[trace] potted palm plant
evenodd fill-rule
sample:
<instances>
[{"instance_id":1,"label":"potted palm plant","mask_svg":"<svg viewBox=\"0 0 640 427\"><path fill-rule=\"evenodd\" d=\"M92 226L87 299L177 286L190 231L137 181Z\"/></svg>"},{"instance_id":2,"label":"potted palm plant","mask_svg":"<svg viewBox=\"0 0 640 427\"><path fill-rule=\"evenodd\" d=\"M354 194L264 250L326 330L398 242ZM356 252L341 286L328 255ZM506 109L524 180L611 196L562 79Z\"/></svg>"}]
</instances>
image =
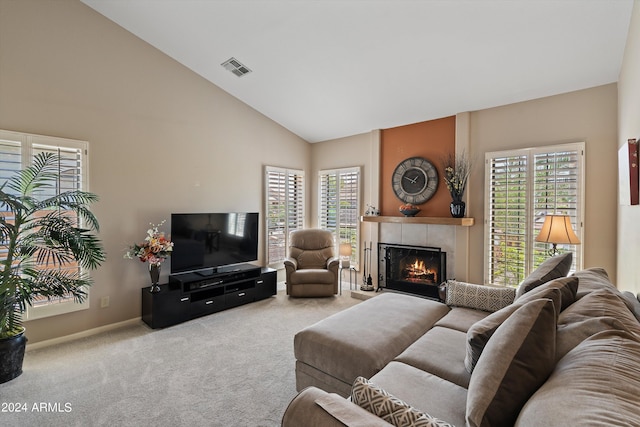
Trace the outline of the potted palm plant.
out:
<instances>
[{"instance_id":1,"label":"potted palm plant","mask_svg":"<svg viewBox=\"0 0 640 427\"><path fill-rule=\"evenodd\" d=\"M84 271L98 267L106 258L102 243L94 233L99 230L99 223L87 206L99 199L95 194L81 191L68 191L53 195L59 176L58 171L60 157L49 152L36 155L31 166L17 172L0 186L0 383L9 381L21 374L26 341L21 320L25 309L37 298L73 297L76 302L83 302L87 296L86 290L92 283L92 278ZM57 268L70 265L78 268Z\"/></svg>"}]
</instances>

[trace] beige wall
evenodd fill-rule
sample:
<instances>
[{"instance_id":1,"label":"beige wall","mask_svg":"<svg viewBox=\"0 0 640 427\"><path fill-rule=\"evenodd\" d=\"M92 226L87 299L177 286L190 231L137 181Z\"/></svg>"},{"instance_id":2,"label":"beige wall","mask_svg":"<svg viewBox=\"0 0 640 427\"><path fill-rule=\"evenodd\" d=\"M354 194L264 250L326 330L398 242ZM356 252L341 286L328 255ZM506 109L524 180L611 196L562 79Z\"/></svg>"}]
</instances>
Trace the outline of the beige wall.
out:
<instances>
[{"instance_id":1,"label":"beige wall","mask_svg":"<svg viewBox=\"0 0 640 427\"><path fill-rule=\"evenodd\" d=\"M310 206L312 221L309 226L318 227L317 213L318 209L318 172L322 170L353 167L361 167L362 178L361 213L365 212L367 203L378 207L377 183L378 179L378 160L376 154L379 150L379 131L373 131L368 133L312 144L311 149L311 166L309 180L312 186ZM371 241L371 225L360 223L361 231L361 246L363 240ZM362 250L358 255L362 258Z\"/></svg>"},{"instance_id":2,"label":"beige wall","mask_svg":"<svg viewBox=\"0 0 640 427\"><path fill-rule=\"evenodd\" d=\"M585 214L584 267L605 267L614 282L616 277L617 153L617 88L616 83L598 87L515 104L457 115L461 123L457 131L457 138L465 147L468 139L468 150L475 163L469 183L467 215L475 218L475 226L459 230L464 243L456 243L456 259L460 258L461 270L456 272L468 271L467 278L458 275L458 279L482 284L484 273L484 157L486 152L585 141L586 175ZM334 167L357 165L356 158L369 159L379 153L379 146L372 143L376 139L365 134L312 145L313 179L319 169ZM365 175L365 192L373 195L370 199L365 198L365 204L375 199L375 193L370 193L379 180L374 160L370 166L374 173ZM366 224L363 228L363 240L377 240L377 228ZM313 192L313 213L317 208L316 193ZM468 231L468 254L465 250ZM314 181L314 192L317 185Z\"/></svg>"},{"instance_id":3,"label":"beige wall","mask_svg":"<svg viewBox=\"0 0 640 427\"><path fill-rule=\"evenodd\" d=\"M618 87L619 109L619 135L617 145L621 146L630 138L640 138L640 1L636 0L634 6ZM620 289L640 293L640 275L637 270L640 260L640 206L621 205L618 212L618 233L617 284Z\"/></svg>"},{"instance_id":4,"label":"beige wall","mask_svg":"<svg viewBox=\"0 0 640 427\"><path fill-rule=\"evenodd\" d=\"M108 261L93 274L95 281L88 310L26 323L31 343L130 319L140 317L140 289L150 281L144 266L140 262L122 259L123 249L135 241L142 241L149 224L169 219L171 212L202 211L263 211L263 169L265 164L309 169L309 144L166 56L78 1L18 1L0 0L0 129L87 140L90 145L90 189L102 198L93 208L101 224L101 235L108 253ZM102 296L110 296L110 307L100 310L99 301ZM167 264L162 273L163 280L170 269ZM264 253L261 240L260 262Z\"/></svg>"},{"instance_id":5,"label":"beige wall","mask_svg":"<svg viewBox=\"0 0 640 427\"><path fill-rule=\"evenodd\" d=\"M585 188L585 238L583 243L584 267L604 267L615 281L616 258L617 168L617 88L615 84L603 86L471 113L470 128L470 153L480 167L474 167L470 179L469 195L471 208L467 215L475 217L477 224L470 229L470 281L479 283L483 281L484 227L484 156L486 152L581 141L585 142L586 177Z\"/></svg>"}]
</instances>

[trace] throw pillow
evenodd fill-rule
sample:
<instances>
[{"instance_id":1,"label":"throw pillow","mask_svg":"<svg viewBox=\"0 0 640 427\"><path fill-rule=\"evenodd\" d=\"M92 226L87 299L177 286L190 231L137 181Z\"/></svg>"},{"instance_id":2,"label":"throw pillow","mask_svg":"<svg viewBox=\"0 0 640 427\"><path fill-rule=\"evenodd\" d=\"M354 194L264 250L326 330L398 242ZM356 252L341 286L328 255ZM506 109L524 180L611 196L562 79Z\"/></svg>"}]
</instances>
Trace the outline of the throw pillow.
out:
<instances>
[{"instance_id":1,"label":"throw pillow","mask_svg":"<svg viewBox=\"0 0 640 427\"><path fill-rule=\"evenodd\" d=\"M474 284L452 280L448 280L446 292L446 304L452 306L464 307L476 309L489 312L495 312L513 303L515 296L515 288L482 285Z\"/></svg>"},{"instance_id":2,"label":"throw pillow","mask_svg":"<svg viewBox=\"0 0 640 427\"><path fill-rule=\"evenodd\" d=\"M484 348L499 326L515 311L520 307L516 304L512 304L504 308L491 314L475 323L468 329L467 333L466 344L465 367L468 372L472 373L477 362Z\"/></svg>"},{"instance_id":3,"label":"throw pillow","mask_svg":"<svg viewBox=\"0 0 640 427\"><path fill-rule=\"evenodd\" d=\"M546 299L539 299L527 303L517 309L496 331L486 346L470 380L467 398L466 417L467 425L471 427L510 426L514 424L521 409L530 397L546 380L552 371L555 363L555 345L557 316L553 301Z\"/></svg>"},{"instance_id":4,"label":"throw pillow","mask_svg":"<svg viewBox=\"0 0 640 427\"><path fill-rule=\"evenodd\" d=\"M541 285L551 280L567 276L572 264L572 253L569 252L564 254L553 256L547 259L526 278L519 284L517 290L515 299L517 299L525 293L536 287Z\"/></svg>"},{"instance_id":5,"label":"throw pillow","mask_svg":"<svg viewBox=\"0 0 640 427\"><path fill-rule=\"evenodd\" d=\"M392 395L368 380L362 377L357 377L352 388L351 398L354 403L395 426L430 427L454 427L454 426L420 411L412 407L400 399Z\"/></svg>"},{"instance_id":6,"label":"throw pillow","mask_svg":"<svg viewBox=\"0 0 640 427\"><path fill-rule=\"evenodd\" d=\"M558 314L575 302L577 290L579 285L579 278L573 276L553 280L537 287L523 295L515 301L518 303L522 303L541 298L549 298L553 300Z\"/></svg>"}]
</instances>

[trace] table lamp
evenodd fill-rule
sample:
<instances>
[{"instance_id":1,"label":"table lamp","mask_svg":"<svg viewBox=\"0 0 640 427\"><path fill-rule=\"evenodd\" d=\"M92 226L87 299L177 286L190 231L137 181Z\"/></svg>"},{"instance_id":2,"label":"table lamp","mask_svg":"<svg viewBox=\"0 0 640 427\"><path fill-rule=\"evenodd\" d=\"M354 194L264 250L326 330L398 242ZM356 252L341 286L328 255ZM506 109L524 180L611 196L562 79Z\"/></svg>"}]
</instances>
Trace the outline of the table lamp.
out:
<instances>
[{"instance_id":1,"label":"table lamp","mask_svg":"<svg viewBox=\"0 0 640 427\"><path fill-rule=\"evenodd\" d=\"M558 255L557 244L571 244L575 245L581 243L579 239L574 232L568 215L546 215L542 228L534 241L552 244L552 248L549 252L550 256Z\"/></svg>"},{"instance_id":2,"label":"table lamp","mask_svg":"<svg viewBox=\"0 0 640 427\"><path fill-rule=\"evenodd\" d=\"M350 266L350 261L352 253L352 248L351 243L341 243L339 247L339 251L341 266L343 268L349 268Z\"/></svg>"}]
</instances>

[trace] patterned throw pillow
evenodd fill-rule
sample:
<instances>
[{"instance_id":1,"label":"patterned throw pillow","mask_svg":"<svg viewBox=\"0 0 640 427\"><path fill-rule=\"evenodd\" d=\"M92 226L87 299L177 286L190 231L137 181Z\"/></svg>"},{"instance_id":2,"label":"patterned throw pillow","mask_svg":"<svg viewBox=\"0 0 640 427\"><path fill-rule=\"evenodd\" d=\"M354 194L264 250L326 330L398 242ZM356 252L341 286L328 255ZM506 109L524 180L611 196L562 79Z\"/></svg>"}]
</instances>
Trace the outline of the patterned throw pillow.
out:
<instances>
[{"instance_id":1,"label":"patterned throw pillow","mask_svg":"<svg viewBox=\"0 0 640 427\"><path fill-rule=\"evenodd\" d=\"M351 398L354 403L386 421L391 424L398 427L455 427L450 424L417 410L401 400L387 392L363 377L357 377L352 388Z\"/></svg>"},{"instance_id":2,"label":"patterned throw pillow","mask_svg":"<svg viewBox=\"0 0 640 427\"><path fill-rule=\"evenodd\" d=\"M513 287L502 287L473 284L454 280L447 280L446 304L452 306L465 307L490 312L495 312L513 303L516 291Z\"/></svg>"}]
</instances>

